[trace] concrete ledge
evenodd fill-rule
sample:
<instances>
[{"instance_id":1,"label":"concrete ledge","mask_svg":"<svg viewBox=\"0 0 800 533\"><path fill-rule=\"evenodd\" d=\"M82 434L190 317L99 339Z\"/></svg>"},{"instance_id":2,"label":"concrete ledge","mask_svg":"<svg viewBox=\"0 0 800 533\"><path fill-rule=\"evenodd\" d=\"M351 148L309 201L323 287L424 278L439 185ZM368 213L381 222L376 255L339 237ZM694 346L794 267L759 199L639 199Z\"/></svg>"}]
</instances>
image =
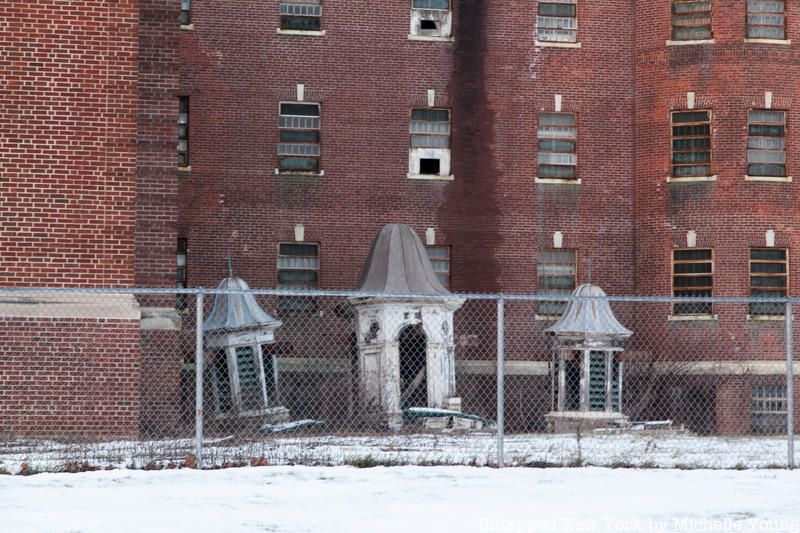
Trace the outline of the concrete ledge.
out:
<instances>
[{"instance_id":1,"label":"concrete ledge","mask_svg":"<svg viewBox=\"0 0 800 533\"><path fill-rule=\"evenodd\" d=\"M667 46L680 46L691 45L714 44L716 39L712 39L690 40L667 40L666 43Z\"/></svg>"},{"instance_id":2,"label":"concrete ledge","mask_svg":"<svg viewBox=\"0 0 800 533\"><path fill-rule=\"evenodd\" d=\"M141 309L141 329L146 330L179 331L182 325L182 320L179 314L175 308L168 308L146 307Z\"/></svg>"},{"instance_id":3,"label":"concrete ledge","mask_svg":"<svg viewBox=\"0 0 800 533\"><path fill-rule=\"evenodd\" d=\"M297 171L283 170L276 168L275 170L275 174L280 176L295 177L320 177L325 175L324 170L316 171Z\"/></svg>"},{"instance_id":4,"label":"concrete ledge","mask_svg":"<svg viewBox=\"0 0 800 533\"><path fill-rule=\"evenodd\" d=\"M437 181L453 181L455 176L451 175L447 176L414 174L407 174L408 179L418 180Z\"/></svg>"},{"instance_id":5,"label":"concrete ledge","mask_svg":"<svg viewBox=\"0 0 800 533\"><path fill-rule=\"evenodd\" d=\"M543 41L535 40L535 46L540 47L563 48L568 48L577 49L582 47L582 44L579 42L555 42Z\"/></svg>"},{"instance_id":6,"label":"concrete ledge","mask_svg":"<svg viewBox=\"0 0 800 533\"><path fill-rule=\"evenodd\" d=\"M323 30L291 30L276 28L276 33L282 35L308 36L325 36L327 31Z\"/></svg>"},{"instance_id":7,"label":"concrete ledge","mask_svg":"<svg viewBox=\"0 0 800 533\"><path fill-rule=\"evenodd\" d=\"M535 177L535 183L548 184L578 185L582 183L581 179L573 179L551 178L543 178Z\"/></svg>"},{"instance_id":8,"label":"concrete ledge","mask_svg":"<svg viewBox=\"0 0 800 533\"><path fill-rule=\"evenodd\" d=\"M673 322L702 321L718 321L718 315L714 314L702 314L700 315L669 315L667 318L668 321Z\"/></svg>"},{"instance_id":9,"label":"concrete ledge","mask_svg":"<svg viewBox=\"0 0 800 533\"><path fill-rule=\"evenodd\" d=\"M189 164L188 166L178 166L177 168L178 172L184 173L188 173L191 172L192 168Z\"/></svg>"},{"instance_id":10,"label":"concrete ledge","mask_svg":"<svg viewBox=\"0 0 800 533\"><path fill-rule=\"evenodd\" d=\"M179 29L182 30L193 30L194 28L194 24L186 24L184 25L180 25Z\"/></svg>"},{"instance_id":11,"label":"concrete ledge","mask_svg":"<svg viewBox=\"0 0 800 533\"><path fill-rule=\"evenodd\" d=\"M754 44L761 44L784 45L791 45L793 40L789 39L777 39L755 38L745 38L743 43Z\"/></svg>"},{"instance_id":12,"label":"concrete ledge","mask_svg":"<svg viewBox=\"0 0 800 533\"><path fill-rule=\"evenodd\" d=\"M717 181L717 175L710 176L701 176L679 177L672 177L668 176L666 179L666 183L681 183L704 182L710 182Z\"/></svg>"},{"instance_id":13,"label":"concrete ledge","mask_svg":"<svg viewBox=\"0 0 800 533\"><path fill-rule=\"evenodd\" d=\"M745 181L764 182L791 183L794 179L790 176L786 176L782 177L778 176L753 176L745 175Z\"/></svg>"},{"instance_id":14,"label":"concrete ledge","mask_svg":"<svg viewBox=\"0 0 800 533\"><path fill-rule=\"evenodd\" d=\"M6 295L0 296L0 317L9 318L61 318L94 319L140 320L141 316L139 305L132 294L62 294L23 294L17 295Z\"/></svg>"},{"instance_id":15,"label":"concrete ledge","mask_svg":"<svg viewBox=\"0 0 800 533\"><path fill-rule=\"evenodd\" d=\"M426 36L408 34L408 40L415 41L441 42L450 43L454 42L454 37L446 37Z\"/></svg>"}]
</instances>

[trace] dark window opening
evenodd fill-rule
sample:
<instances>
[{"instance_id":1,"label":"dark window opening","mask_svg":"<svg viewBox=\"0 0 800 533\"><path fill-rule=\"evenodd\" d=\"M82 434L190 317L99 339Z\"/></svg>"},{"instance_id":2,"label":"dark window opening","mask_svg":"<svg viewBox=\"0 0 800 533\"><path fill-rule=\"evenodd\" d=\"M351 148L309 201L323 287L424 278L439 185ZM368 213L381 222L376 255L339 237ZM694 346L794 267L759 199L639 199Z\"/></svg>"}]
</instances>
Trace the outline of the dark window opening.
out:
<instances>
[{"instance_id":1,"label":"dark window opening","mask_svg":"<svg viewBox=\"0 0 800 533\"><path fill-rule=\"evenodd\" d=\"M403 409L411 407L426 407L428 402L427 391L427 381L426 377L427 359L426 338L421 326L407 326L399 335L399 357L401 389L401 405Z\"/></svg>"},{"instance_id":2,"label":"dark window opening","mask_svg":"<svg viewBox=\"0 0 800 533\"><path fill-rule=\"evenodd\" d=\"M421 20L420 23L420 29L423 30L438 30L438 26L436 21L432 20Z\"/></svg>"},{"instance_id":3,"label":"dark window opening","mask_svg":"<svg viewBox=\"0 0 800 533\"><path fill-rule=\"evenodd\" d=\"M440 160L436 159L422 158L420 161L420 174L429 174L438 175L440 172Z\"/></svg>"}]
</instances>

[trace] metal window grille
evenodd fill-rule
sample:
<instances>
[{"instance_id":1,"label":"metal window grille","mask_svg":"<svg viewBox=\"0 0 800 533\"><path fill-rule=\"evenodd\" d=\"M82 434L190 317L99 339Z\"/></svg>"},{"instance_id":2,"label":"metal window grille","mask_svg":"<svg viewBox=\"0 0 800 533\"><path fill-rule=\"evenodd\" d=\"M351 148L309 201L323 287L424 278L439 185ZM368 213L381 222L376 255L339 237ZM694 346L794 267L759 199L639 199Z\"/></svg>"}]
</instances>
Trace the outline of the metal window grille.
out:
<instances>
[{"instance_id":1,"label":"metal window grille","mask_svg":"<svg viewBox=\"0 0 800 533\"><path fill-rule=\"evenodd\" d=\"M775 39L780 40L785 39L785 2L782 0L747 0L747 37L754 39Z\"/></svg>"},{"instance_id":2,"label":"metal window grille","mask_svg":"<svg viewBox=\"0 0 800 533\"><path fill-rule=\"evenodd\" d=\"M312 31L317 31L321 30L322 12L321 0L293 0L289 2L281 2L280 7L280 19L281 29L289 30Z\"/></svg>"},{"instance_id":3,"label":"metal window grille","mask_svg":"<svg viewBox=\"0 0 800 533\"><path fill-rule=\"evenodd\" d=\"M439 281L445 288L450 289L450 268L451 262L450 258L451 250L451 246L425 246L434 271Z\"/></svg>"},{"instance_id":4,"label":"metal window grille","mask_svg":"<svg viewBox=\"0 0 800 533\"><path fill-rule=\"evenodd\" d=\"M787 177L786 136L786 111L758 110L749 110L748 115L748 175L752 176L775 177Z\"/></svg>"},{"instance_id":5,"label":"metal window grille","mask_svg":"<svg viewBox=\"0 0 800 533\"><path fill-rule=\"evenodd\" d=\"M313 172L320 171L320 103L293 102L280 103L279 134L279 143L277 149L279 160L279 169L284 171Z\"/></svg>"},{"instance_id":6,"label":"metal window grille","mask_svg":"<svg viewBox=\"0 0 800 533\"><path fill-rule=\"evenodd\" d=\"M538 5L537 28L537 40L544 42L577 42L577 30L578 26L577 17L577 0L539 0Z\"/></svg>"},{"instance_id":7,"label":"metal window grille","mask_svg":"<svg viewBox=\"0 0 800 533\"><path fill-rule=\"evenodd\" d=\"M673 295L677 297L711 297L713 292L713 249L683 249L673 251ZM713 313L712 304L708 302L700 302L696 303L674 303L673 310L674 315L705 315Z\"/></svg>"},{"instance_id":8,"label":"metal window grille","mask_svg":"<svg viewBox=\"0 0 800 533\"><path fill-rule=\"evenodd\" d=\"M672 113L672 177L687 177L710 176L712 159L711 132L711 111L680 111Z\"/></svg>"},{"instance_id":9,"label":"metal window grille","mask_svg":"<svg viewBox=\"0 0 800 533\"><path fill-rule=\"evenodd\" d=\"M673 0L672 5L672 40L700 40L711 39L712 35L712 4L711 0L698 1L694 0Z\"/></svg>"},{"instance_id":10,"label":"metal window grille","mask_svg":"<svg viewBox=\"0 0 800 533\"><path fill-rule=\"evenodd\" d=\"M178 166L185 167L189 166L189 96L179 96L179 103L178 132Z\"/></svg>"},{"instance_id":11,"label":"metal window grille","mask_svg":"<svg viewBox=\"0 0 800 533\"><path fill-rule=\"evenodd\" d=\"M539 178L570 179L577 179L577 138L576 115L572 113L541 113L539 117L539 122L537 130L538 144L538 153L537 158Z\"/></svg>"},{"instance_id":12,"label":"metal window grille","mask_svg":"<svg viewBox=\"0 0 800 533\"><path fill-rule=\"evenodd\" d=\"M577 250L563 249L555 249L553 250L544 250L539 253L537 265L538 294L566 295L571 294L577 285ZM545 316L560 316L566 307L567 301L548 301L538 303L538 314Z\"/></svg>"},{"instance_id":13,"label":"metal window grille","mask_svg":"<svg viewBox=\"0 0 800 533\"><path fill-rule=\"evenodd\" d=\"M786 420L787 412L787 392L785 387L781 385L753 385L751 390L752 398L752 433L759 435L775 435L785 433L787 426Z\"/></svg>"},{"instance_id":14,"label":"metal window grille","mask_svg":"<svg viewBox=\"0 0 800 533\"><path fill-rule=\"evenodd\" d=\"M788 250L779 248L751 248L749 265L750 275L750 293L753 298L782 298L786 296L788 288ZM755 302L750 304L750 315L783 315L786 307L781 303Z\"/></svg>"},{"instance_id":15,"label":"metal window grille","mask_svg":"<svg viewBox=\"0 0 800 533\"><path fill-rule=\"evenodd\" d=\"M277 288L291 290L312 290L318 288L319 278L319 244L313 243L280 243L277 260ZM294 310L312 310L316 307L313 299L288 297L280 299L280 308Z\"/></svg>"}]
</instances>

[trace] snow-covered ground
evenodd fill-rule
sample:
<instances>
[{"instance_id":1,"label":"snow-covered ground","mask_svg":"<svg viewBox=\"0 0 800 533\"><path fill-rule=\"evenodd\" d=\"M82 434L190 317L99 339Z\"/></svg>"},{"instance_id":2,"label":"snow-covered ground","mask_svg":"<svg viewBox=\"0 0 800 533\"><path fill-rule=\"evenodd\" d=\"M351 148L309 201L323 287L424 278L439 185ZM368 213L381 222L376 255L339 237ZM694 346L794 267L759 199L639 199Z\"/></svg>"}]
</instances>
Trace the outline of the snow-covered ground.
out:
<instances>
[{"instance_id":1,"label":"snow-covered ground","mask_svg":"<svg viewBox=\"0 0 800 533\"><path fill-rule=\"evenodd\" d=\"M566 469L439 467L410 466L386 468L272 466L209 471L183 470L144 471L122 470L69 474L42 474L34 476L0 476L0 530L11 532L189 532L194 533L252 531L335 533L382 532L415 533L603 531L619 532L638 531L724 532L735 531L800 532L800 473L781 470L721 471L698 470Z\"/></svg>"},{"instance_id":2,"label":"snow-covered ground","mask_svg":"<svg viewBox=\"0 0 800 533\"><path fill-rule=\"evenodd\" d=\"M506 464L514 466L571 465L701 468L779 468L787 465L787 445L785 437L702 437L689 434L633 432L621 434L588 434L578 438L574 435L552 434L506 435L504 448ZM247 464L253 460L271 465L350 465L354 464L407 465L474 465L497 464L497 436L489 433L466 434L404 434L352 436L265 437L247 441L230 438L208 439L204 447L204 467ZM0 469L15 474L24 462L38 471L63 471L69 463L104 468L148 468L181 465L195 451L192 439L149 441L120 441L96 443L68 444L29 439L0 443Z\"/></svg>"}]
</instances>

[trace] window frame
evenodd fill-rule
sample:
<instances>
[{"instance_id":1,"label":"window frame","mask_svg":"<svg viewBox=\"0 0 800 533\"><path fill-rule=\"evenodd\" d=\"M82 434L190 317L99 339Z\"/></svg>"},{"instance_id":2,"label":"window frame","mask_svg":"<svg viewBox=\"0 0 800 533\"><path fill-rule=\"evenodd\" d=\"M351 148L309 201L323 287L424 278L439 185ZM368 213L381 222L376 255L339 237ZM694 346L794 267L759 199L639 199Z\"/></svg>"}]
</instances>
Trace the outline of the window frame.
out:
<instances>
[{"instance_id":1,"label":"window frame","mask_svg":"<svg viewBox=\"0 0 800 533\"><path fill-rule=\"evenodd\" d=\"M428 254L428 258L431 263L432 268L439 281L446 289L451 290L452 278L452 245L440 245L425 245L426 251ZM433 249L442 249L447 251L447 255L446 259L436 258L432 258L429 251ZM445 271L437 270L433 262L436 261L445 261L446 260L448 269ZM445 276L447 281L447 282L443 284L440 276Z\"/></svg>"},{"instance_id":2,"label":"window frame","mask_svg":"<svg viewBox=\"0 0 800 533\"><path fill-rule=\"evenodd\" d=\"M565 45L576 44L579 42L578 36L579 26L578 0L540 0L537 2L536 21L536 35L535 39L537 43L542 43L550 45L557 44L561 44ZM560 27L554 28L544 28L546 29L560 31L569 31L574 34L574 38L570 40L560 40L547 38L543 38L540 32L542 28L540 23L542 18L559 19L574 19L574 28L564 28ZM541 10L543 4L548 4L571 5L575 6L575 14L571 16L542 15Z\"/></svg>"},{"instance_id":3,"label":"window frame","mask_svg":"<svg viewBox=\"0 0 800 533\"><path fill-rule=\"evenodd\" d=\"M770 298L767 296L754 296L753 291L768 292L782 292L783 294L775 298L784 298L789 294L790 286L790 274L789 249L785 247L773 247L760 246L756 247L750 247L748 251L748 278L750 290L750 296L754 298ZM784 264L784 273L773 273L753 272L753 264ZM753 286L753 278L783 278L785 281L783 287L773 287ZM784 260L753 259L753 251L782 251L784 254ZM777 313L754 312L754 306L763 306L766 304L750 302L749 307L749 312L751 316L785 316L785 306L779 303L781 311Z\"/></svg>"},{"instance_id":4,"label":"window frame","mask_svg":"<svg viewBox=\"0 0 800 533\"><path fill-rule=\"evenodd\" d=\"M578 286L579 278L579 250L576 248L543 248L537 253L536 264L537 286L537 295L548 294L552 294L550 293L542 293L542 278L549 278L566 277L562 276L544 275L540 273L540 268L546 265L569 265L573 267L573 274L571 275L573 282L572 289L563 293L563 296L570 296ZM555 298L552 300L542 300L537 303L537 311L540 317L553 318L561 317L569 301ZM541 259L546 252L572 252L572 262L568 263L554 262L543 262ZM539 311L543 304L556 305L554 304L562 304L564 309L558 314ZM560 293L551 293L558 296Z\"/></svg>"},{"instance_id":5,"label":"window frame","mask_svg":"<svg viewBox=\"0 0 800 533\"><path fill-rule=\"evenodd\" d=\"M714 292L715 274L715 253L713 248L676 248L672 250L671 259L671 273L672 295L677 298L682 297L686 297L691 298L691 296L681 296L680 293L706 291L710 292L709 296L701 296L704 297L713 297ZM713 303L709 302L701 302L697 304L682 302L673 302L672 309L673 316L707 316L713 314ZM711 277L711 282L710 286L688 287L678 287L675 283L676 278L690 278L693 277ZM683 264L711 264L710 272L694 273L677 273L675 266ZM677 260L676 258L678 253L688 251L710 251L710 258L701 260ZM699 306L708 306L697 312L686 312L679 306Z\"/></svg>"},{"instance_id":6,"label":"window frame","mask_svg":"<svg viewBox=\"0 0 800 533\"><path fill-rule=\"evenodd\" d=\"M672 179L689 179L709 177L714 175L713 116L711 109L691 109L689 110L674 110L670 112L670 175ZM708 137L708 150L691 149L675 150L675 140L692 139L703 139ZM693 162L689 164L675 161L675 155L678 153L699 153L708 151L708 161L701 164L697 162ZM675 127L694 126L699 126L702 125L708 125L708 135L685 135L677 136L675 133ZM707 113L707 120L701 121L675 122L675 115L684 113ZM708 166L708 171L704 173L697 173L689 175L679 175L675 172L677 167L691 167L695 166Z\"/></svg>"},{"instance_id":7,"label":"window frame","mask_svg":"<svg viewBox=\"0 0 800 533\"><path fill-rule=\"evenodd\" d=\"M713 15L713 0L671 0L670 5L670 42L710 41L714 38ZM707 26L676 25L676 16L680 17L689 14L695 17L707 13L709 17L708 32L708 36L703 37L681 38L677 36L676 31L680 29L693 28L703 28ZM675 8L676 5L683 5L695 3L708 2L708 10L684 13L676 13Z\"/></svg>"},{"instance_id":8,"label":"window frame","mask_svg":"<svg viewBox=\"0 0 800 533\"><path fill-rule=\"evenodd\" d=\"M323 0L281 0L279 3L279 25L278 30L281 32L296 32L313 34L324 32L323 21ZM285 19L318 19L319 25L313 28L303 28L289 27L284 25ZM284 14L284 7L295 6L318 6L319 15L297 14Z\"/></svg>"},{"instance_id":9,"label":"window frame","mask_svg":"<svg viewBox=\"0 0 800 533\"><path fill-rule=\"evenodd\" d=\"M579 144L579 129L578 114L574 112L550 111L543 111L538 113L536 130L537 170L537 180L554 180L573 183L581 183L578 154ZM567 154L570 152L562 152L544 151L539 148L539 143L543 140L556 140L569 141L573 142L575 147L573 153L575 160L575 165L565 165L543 164L539 162L539 154ZM575 131L573 138L544 137L540 137L541 119L543 115L561 115L573 117L573 128ZM555 177L543 176L541 170L542 166L549 167L556 167L560 166L573 168L574 177Z\"/></svg>"},{"instance_id":10,"label":"window frame","mask_svg":"<svg viewBox=\"0 0 800 533\"><path fill-rule=\"evenodd\" d=\"M319 242L296 241L278 241L276 260L276 287L278 290L299 291L306 291L312 292L320 290L321 258L321 246ZM317 300L312 296L280 296L278 303L278 310L283 311L315 311L317 308ZM280 278L281 271L291 271L316 272L316 283L314 287L296 288L291 287L292 284L281 283ZM296 258L300 257L316 257L316 269L304 268L292 268L282 267L280 263L281 258ZM281 253L281 247L284 245L293 245L314 246L316 249L316 256L311 256L286 255Z\"/></svg>"},{"instance_id":11,"label":"window frame","mask_svg":"<svg viewBox=\"0 0 800 533\"><path fill-rule=\"evenodd\" d=\"M452 179L452 108L419 106L410 108L408 118L409 150L409 163L408 176L420 179ZM414 111L442 111L447 113L447 121L414 120ZM447 124L447 133L414 132L414 123L435 124ZM447 146L414 146L414 137L447 138ZM422 159L432 159L438 157L440 166L438 173L423 173L421 167Z\"/></svg>"},{"instance_id":12,"label":"window frame","mask_svg":"<svg viewBox=\"0 0 800 533\"><path fill-rule=\"evenodd\" d=\"M746 176L751 177L774 179L778 180L788 178L790 175L789 171L788 142L788 135L789 131L788 124L788 111L781 109L750 108L747 113L747 171ZM750 143L751 138L783 139L784 146L782 151L784 155L783 171L783 175L766 175L762 173L752 173L750 169L751 165L760 164L766 164L764 163L751 163L750 158L750 152L776 152L776 150L771 150L751 148ZM782 125L783 129L783 137L759 135L752 135L750 132L750 126L769 125L776 125L776 123L758 122L751 122L750 113L761 111L766 112L783 113L783 119ZM774 163L766 163L767 164L776 164Z\"/></svg>"},{"instance_id":13,"label":"window frame","mask_svg":"<svg viewBox=\"0 0 800 533\"><path fill-rule=\"evenodd\" d=\"M284 174L322 175L322 160L321 153L322 135L321 112L321 102L303 101L287 101L281 100L278 104L278 142L276 146L277 160L276 173ZM311 132L316 132L317 138L317 143L281 141L281 133L284 131ZM285 145L303 145L316 146L318 154L316 156L300 155L293 155L281 154L281 147ZM300 169L284 168L281 161L288 158L311 159L316 160L316 169ZM317 110L317 115L300 115L282 114L282 108L285 105L298 105L303 105L316 106ZM284 117L305 118L317 118L317 127L303 128L284 126L282 125Z\"/></svg>"},{"instance_id":14,"label":"window frame","mask_svg":"<svg viewBox=\"0 0 800 533\"><path fill-rule=\"evenodd\" d=\"M786 385L779 384L751 384L751 433L755 435L777 435L784 434L787 426L788 406L788 399ZM755 422L759 417L763 419L768 417L778 419L778 422L764 423ZM772 394L775 392L783 393L778 395ZM757 394L758 390L763 394Z\"/></svg>"},{"instance_id":15,"label":"window frame","mask_svg":"<svg viewBox=\"0 0 800 533\"><path fill-rule=\"evenodd\" d=\"M745 38L749 40L786 41L787 21L786 4L785 0L771 0L781 2L783 5L783 10L779 12L750 12L750 0L746 0L745 21L746 25ZM759 15L783 15L783 24L779 26L768 24L750 24L750 14ZM755 35L751 35L751 27L756 28L782 28L782 37L767 37Z\"/></svg>"},{"instance_id":16,"label":"window frame","mask_svg":"<svg viewBox=\"0 0 800 533\"><path fill-rule=\"evenodd\" d=\"M178 169L187 170L191 168L190 161L190 152L189 148L190 138L190 111L191 107L190 100L190 96L186 95L179 95L178 132L178 144L177 148L178 154Z\"/></svg>"},{"instance_id":17,"label":"window frame","mask_svg":"<svg viewBox=\"0 0 800 533\"><path fill-rule=\"evenodd\" d=\"M178 20L180 27L188 27L192 25L191 10L191 0L181 0L181 6Z\"/></svg>"}]
</instances>

